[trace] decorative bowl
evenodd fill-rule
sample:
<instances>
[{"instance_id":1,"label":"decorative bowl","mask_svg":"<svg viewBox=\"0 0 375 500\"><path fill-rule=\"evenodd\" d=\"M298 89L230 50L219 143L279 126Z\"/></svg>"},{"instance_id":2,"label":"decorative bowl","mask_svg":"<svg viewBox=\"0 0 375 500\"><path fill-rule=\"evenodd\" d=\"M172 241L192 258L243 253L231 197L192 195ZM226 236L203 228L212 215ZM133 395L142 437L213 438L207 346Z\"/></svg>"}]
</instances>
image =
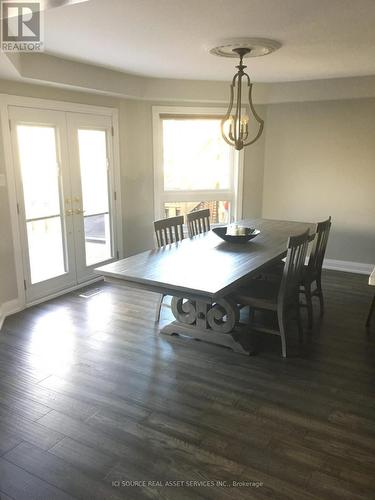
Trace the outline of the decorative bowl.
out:
<instances>
[{"instance_id":1,"label":"decorative bowl","mask_svg":"<svg viewBox=\"0 0 375 500\"><path fill-rule=\"evenodd\" d=\"M218 236L225 241L231 243L245 243L254 238L260 233L260 230L253 228L245 228L248 229L248 234L235 236L226 234L227 230L227 226L222 226L224 227L216 227L212 228L212 231Z\"/></svg>"}]
</instances>

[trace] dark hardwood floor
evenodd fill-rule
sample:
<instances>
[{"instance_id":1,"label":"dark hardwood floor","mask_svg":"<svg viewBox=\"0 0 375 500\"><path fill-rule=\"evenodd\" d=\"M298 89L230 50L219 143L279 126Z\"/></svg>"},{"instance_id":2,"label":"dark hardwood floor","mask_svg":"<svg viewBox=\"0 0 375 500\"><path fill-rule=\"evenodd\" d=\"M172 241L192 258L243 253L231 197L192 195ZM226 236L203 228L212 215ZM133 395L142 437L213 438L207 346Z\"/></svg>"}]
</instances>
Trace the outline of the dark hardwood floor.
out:
<instances>
[{"instance_id":1,"label":"dark hardwood floor","mask_svg":"<svg viewBox=\"0 0 375 500\"><path fill-rule=\"evenodd\" d=\"M285 360L280 357L279 338L262 335L257 356L246 357L223 348L184 338L159 336L153 322L157 296L100 283L101 293L85 300L76 292L32 308L8 318L0 334L0 499L109 499L113 498L224 499L375 499L375 493L375 331L366 333L364 325L372 293L366 285L366 277L329 271L324 273L326 314L320 325L315 305L315 330L306 338L302 348L291 338L291 357ZM166 321L170 312L164 308L163 316ZM184 481L183 488L172 481Z\"/></svg>"}]
</instances>

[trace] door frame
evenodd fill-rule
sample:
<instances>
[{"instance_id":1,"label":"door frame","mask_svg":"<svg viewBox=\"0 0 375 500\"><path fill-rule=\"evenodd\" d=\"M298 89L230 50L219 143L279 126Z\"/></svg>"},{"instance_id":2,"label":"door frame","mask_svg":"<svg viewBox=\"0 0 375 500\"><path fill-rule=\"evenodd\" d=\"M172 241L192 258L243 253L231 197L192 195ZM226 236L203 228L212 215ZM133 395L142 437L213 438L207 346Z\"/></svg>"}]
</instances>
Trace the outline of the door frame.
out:
<instances>
[{"instance_id":1,"label":"door frame","mask_svg":"<svg viewBox=\"0 0 375 500\"><path fill-rule=\"evenodd\" d=\"M116 204L115 217L115 223L117 238L117 248L119 258L123 258L123 241L121 189L120 160L119 131L119 114L116 108L83 104L4 94L0 94L0 114L5 163L6 183L12 231L13 254L15 263L19 308L26 308L26 297L24 280L25 272L23 261L23 251L17 203L16 164L13 157L10 124L8 106L17 106L29 108L67 112L108 116L112 118L113 168L113 174ZM62 289L62 291L27 304L29 307L36 303L48 300L54 296L68 292ZM79 285L72 288L78 288L83 285Z\"/></svg>"}]
</instances>

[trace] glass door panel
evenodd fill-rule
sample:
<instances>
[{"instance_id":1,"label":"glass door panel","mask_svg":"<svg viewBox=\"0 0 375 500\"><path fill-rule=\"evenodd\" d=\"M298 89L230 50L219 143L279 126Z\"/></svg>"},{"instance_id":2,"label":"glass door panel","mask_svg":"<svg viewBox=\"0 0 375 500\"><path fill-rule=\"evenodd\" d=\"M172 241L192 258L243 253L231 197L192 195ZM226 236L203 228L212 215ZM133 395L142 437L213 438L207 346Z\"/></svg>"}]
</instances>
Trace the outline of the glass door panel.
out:
<instances>
[{"instance_id":1,"label":"glass door panel","mask_svg":"<svg viewBox=\"0 0 375 500\"><path fill-rule=\"evenodd\" d=\"M66 164L67 155L66 144L66 122L64 113L29 108L9 107L13 152L17 168L17 192L25 274L26 300L30 302L55 292L67 286L74 284L76 277L74 255L73 230L70 208L64 209L64 197L70 204L70 182L69 171Z\"/></svg>"},{"instance_id":2,"label":"glass door panel","mask_svg":"<svg viewBox=\"0 0 375 500\"><path fill-rule=\"evenodd\" d=\"M85 250L86 266L91 266L100 262L106 261L112 257L111 238L111 226L109 204L108 161L107 155L106 130L100 130L78 129L79 162L81 178L82 200L84 223Z\"/></svg>"},{"instance_id":3,"label":"glass door panel","mask_svg":"<svg viewBox=\"0 0 375 500\"><path fill-rule=\"evenodd\" d=\"M53 127L25 125L17 125L17 134L25 208L26 218L29 220L48 216L52 216L60 213L59 178L59 170L56 147L55 129Z\"/></svg>"},{"instance_id":4,"label":"glass door panel","mask_svg":"<svg viewBox=\"0 0 375 500\"><path fill-rule=\"evenodd\" d=\"M25 217L26 221L31 284L33 284L62 275L66 272L64 249L62 221L60 213L60 205L59 170L56 145L55 131L53 127L26 125L17 125L17 135L24 203Z\"/></svg>"},{"instance_id":5,"label":"glass door panel","mask_svg":"<svg viewBox=\"0 0 375 500\"><path fill-rule=\"evenodd\" d=\"M62 225L60 216L47 218L37 220L27 221L27 229L28 249L30 264L31 284L38 283L63 274L66 272L63 243Z\"/></svg>"},{"instance_id":6,"label":"glass door panel","mask_svg":"<svg viewBox=\"0 0 375 500\"><path fill-rule=\"evenodd\" d=\"M90 266L109 259L112 257L111 245L110 222L109 212L106 214L101 214L84 216L85 243L86 265Z\"/></svg>"},{"instance_id":7,"label":"glass door panel","mask_svg":"<svg viewBox=\"0 0 375 500\"><path fill-rule=\"evenodd\" d=\"M103 263L113 260L117 253L114 226L113 210L115 206L112 169L112 122L110 117L72 113L68 113L67 118L69 134L70 156L70 162L72 166L72 178L74 222L76 238L76 256L78 281L81 282L95 276L94 269Z\"/></svg>"}]
</instances>

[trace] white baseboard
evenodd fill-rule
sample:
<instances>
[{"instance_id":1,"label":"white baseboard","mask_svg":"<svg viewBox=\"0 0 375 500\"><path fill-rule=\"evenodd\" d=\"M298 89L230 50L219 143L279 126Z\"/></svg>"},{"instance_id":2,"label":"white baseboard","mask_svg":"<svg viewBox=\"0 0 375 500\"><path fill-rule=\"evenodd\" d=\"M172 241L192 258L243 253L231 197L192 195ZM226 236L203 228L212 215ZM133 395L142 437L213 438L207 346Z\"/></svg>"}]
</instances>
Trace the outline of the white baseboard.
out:
<instances>
[{"instance_id":1,"label":"white baseboard","mask_svg":"<svg viewBox=\"0 0 375 500\"><path fill-rule=\"evenodd\" d=\"M361 263L350 261L346 261L330 259L325 259L323 264L323 268L345 272L360 274L370 275L374 268L375 264L369 264Z\"/></svg>"},{"instance_id":2,"label":"white baseboard","mask_svg":"<svg viewBox=\"0 0 375 500\"><path fill-rule=\"evenodd\" d=\"M19 311L23 309L20 305L18 299L15 299L8 301L0 305L0 331L1 329L6 318L6 317Z\"/></svg>"},{"instance_id":3,"label":"white baseboard","mask_svg":"<svg viewBox=\"0 0 375 500\"><path fill-rule=\"evenodd\" d=\"M47 296L28 302L24 308L28 308L53 299L79 289L88 286L104 279L103 276L98 276L82 283L54 292Z\"/></svg>"}]
</instances>

